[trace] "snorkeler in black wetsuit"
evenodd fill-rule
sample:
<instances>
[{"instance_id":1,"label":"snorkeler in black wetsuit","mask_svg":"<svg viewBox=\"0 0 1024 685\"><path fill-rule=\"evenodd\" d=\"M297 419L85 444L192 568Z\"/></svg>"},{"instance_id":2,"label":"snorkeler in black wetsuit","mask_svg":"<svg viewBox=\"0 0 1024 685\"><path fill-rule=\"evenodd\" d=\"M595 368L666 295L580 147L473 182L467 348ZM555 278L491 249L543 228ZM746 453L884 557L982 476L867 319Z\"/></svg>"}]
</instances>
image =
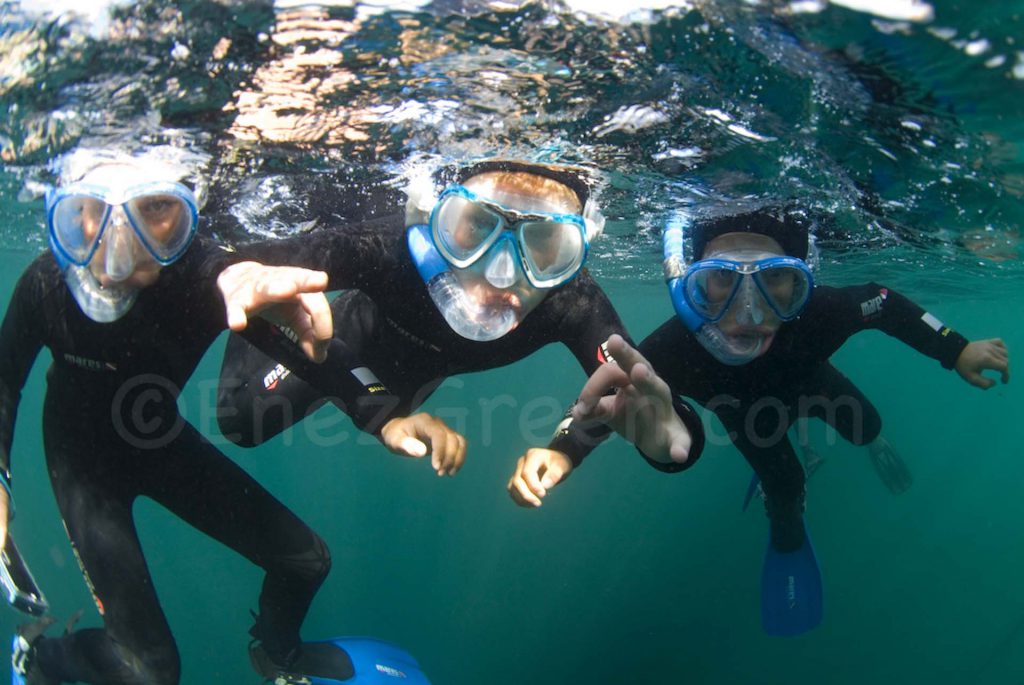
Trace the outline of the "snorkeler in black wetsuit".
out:
<instances>
[{"instance_id":1,"label":"snorkeler in black wetsuit","mask_svg":"<svg viewBox=\"0 0 1024 685\"><path fill-rule=\"evenodd\" d=\"M463 169L438 200L411 198L409 205L423 213L409 221L399 215L333 230L321 230L251 253L268 263L286 263L324 269L331 277L331 288L358 288L334 300L335 336L329 355L347 356L354 374L364 382L360 392L333 399L363 429L376 434L394 450L420 457L425 451L395 449L410 433L395 428L424 414L409 416L448 375L500 367L523 358L550 343L563 342L589 375L609 358L604 343L614 333L625 335L623 324L601 289L582 267L589 239L599 231L601 220L580 177L566 170L511 162L486 162ZM259 444L297 421L325 401L324 395L237 337L229 341L222 368L218 415L223 434L242 445ZM639 445L645 457L675 447L675 457L692 465L703 446L701 422L688 405L676 399L671 415ZM421 429L414 438L434 442L433 467L441 474L455 474L464 456L464 441L456 451L450 447L463 438L435 420L428 435ZM576 455L572 436L559 430L549 449Z\"/></svg>"},{"instance_id":2,"label":"snorkeler in black wetsuit","mask_svg":"<svg viewBox=\"0 0 1024 685\"><path fill-rule=\"evenodd\" d=\"M247 316L277 301L273 319L296 330L308 355L314 356L314 343L325 345L331 329L324 274L245 263L203 239L193 240L198 216L190 190L176 182L178 169L163 166L160 153L149 158L100 153L99 163L79 181L57 191L46 203L52 250L35 259L19 280L0 328L0 474L8 492L0 492L3 539L9 510L10 452L20 391L42 346L52 350L43 417L43 436L47 468L69 538L104 622L104 628L73 631L56 638L42 636L52 617L21 628L14 644L14 682L170 683L179 681L180 657L148 571L133 521L132 504L139 495L150 497L192 525L266 570L254 633L267 653L286 664L299 653L299 629L316 591L329 571L330 557L324 542L288 509L200 435L179 413L175 399L209 346L227 325L241 331Z\"/></svg>"},{"instance_id":3,"label":"snorkeler in black wetsuit","mask_svg":"<svg viewBox=\"0 0 1024 685\"><path fill-rule=\"evenodd\" d=\"M767 209L707 221L694 225L685 237L681 227L666 230L666 272L677 314L640 343L639 352L620 339L609 344L624 370L614 376L603 368L588 382L574 415L577 419L606 418L614 413L602 397L613 386L620 394L632 385L633 368L653 368L676 393L692 398L719 416L732 441L746 458L763 484L771 527L770 550L788 555L807 548L808 577L818 574L803 524L805 474L786 432L799 416L820 417L855 445L869 443L877 437L882 424L877 412L853 384L827 361L852 334L874 328L895 337L950 369L955 368L967 382L986 389L995 383L980 372L994 369L1008 382L1008 354L1001 340L968 341L900 294L877 284L839 288L816 286L805 261L809 245L808 222L790 210ZM766 622L766 629L790 635L813 627L820 618L820 606L789 625ZM701 257L688 265L683 260L684 238L692 243L690 254ZM792 595L783 599L783 614L793 601ZM781 580L792 584L795 571ZM532 464L525 471L536 472L538 465ZM620 407L615 410L626 414L632 409Z\"/></svg>"}]
</instances>

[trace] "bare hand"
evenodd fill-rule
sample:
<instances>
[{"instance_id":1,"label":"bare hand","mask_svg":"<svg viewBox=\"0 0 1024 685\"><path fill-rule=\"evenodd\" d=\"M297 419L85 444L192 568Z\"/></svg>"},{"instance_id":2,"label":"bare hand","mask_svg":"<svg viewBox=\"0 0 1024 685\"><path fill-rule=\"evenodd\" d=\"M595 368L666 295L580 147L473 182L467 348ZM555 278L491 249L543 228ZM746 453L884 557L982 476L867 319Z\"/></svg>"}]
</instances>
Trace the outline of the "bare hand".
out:
<instances>
[{"instance_id":1,"label":"bare hand","mask_svg":"<svg viewBox=\"0 0 1024 685\"><path fill-rule=\"evenodd\" d=\"M322 362L326 357L327 347L333 335L333 325L330 307L323 290L328 286L327 273L299 268L266 266L256 262L243 262L226 267L216 280L225 301L227 319L230 330L238 332L246 328L249 317L257 314L274 324L290 328L298 338L301 349L313 361Z\"/></svg>"},{"instance_id":2,"label":"bare hand","mask_svg":"<svg viewBox=\"0 0 1024 685\"><path fill-rule=\"evenodd\" d=\"M519 458L515 472L508 482L507 488L512 498L520 507L541 507L542 499L550 489L562 481L572 471L573 466L568 456L561 452L542 448L532 448L527 451L526 455Z\"/></svg>"},{"instance_id":3,"label":"bare hand","mask_svg":"<svg viewBox=\"0 0 1024 685\"><path fill-rule=\"evenodd\" d=\"M693 442L689 431L675 412L670 388L654 371L648 361L619 335L611 335L607 347L617 363L607 363L598 368L583 387L578 401L572 411L574 420L600 420L637 446L648 458L665 463L685 463Z\"/></svg>"},{"instance_id":4,"label":"bare hand","mask_svg":"<svg viewBox=\"0 0 1024 685\"><path fill-rule=\"evenodd\" d=\"M427 413L419 413L411 416L392 419L383 426L381 433L383 443L392 453L418 458L430 453L432 466L439 476L454 475L462 467L466 452L466 440L462 435L448 427L443 421Z\"/></svg>"},{"instance_id":5,"label":"bare hand","mask_svg":"<svg viewBox=\"0 0 1024 685\"><path fill-rule=\"evenodd\" d=\"M997 384L995 380L982 375L982 371L991 370L1000 372L1002 383L1006 384L1009 380L1009 367L1008 350L1004 342L999 338L970 342L960 354L955 364L955 369L967 383L983 389L988 389Z\"/></svg>"}]
</instances>

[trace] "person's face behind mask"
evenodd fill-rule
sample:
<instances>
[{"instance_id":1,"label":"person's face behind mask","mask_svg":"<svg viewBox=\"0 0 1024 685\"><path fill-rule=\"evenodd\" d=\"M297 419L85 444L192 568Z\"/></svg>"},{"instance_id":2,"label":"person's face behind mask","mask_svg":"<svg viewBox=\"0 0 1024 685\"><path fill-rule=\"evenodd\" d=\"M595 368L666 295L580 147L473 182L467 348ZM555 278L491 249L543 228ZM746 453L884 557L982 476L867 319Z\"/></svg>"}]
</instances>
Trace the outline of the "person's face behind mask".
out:
<instances>
[{"instance_id":1,"label":"person's face behind mask","mask_svg":"<svg viewBox=\"0 0 1024 685\"><path fill-rule=\"evenodd\" d=\"M764 354L770 346L782 322L765 300L751 277L743 277L740 287L725 313L715 324L720 332L730 340L737 343L760 340L760 354ZM749 233L728 233L710 240L701 259L724 258L740 261L754 261L770 257L785 256L781 247L774 239L764 235ZM736 274L732 272L724 272L717 276L712 276L708 279L707 295L709 302L724 302L731 292ZM792 278L770 276L766 281L766 288L776 302L787 302L794 297L794 285Z\"/></svg>"},{"instance_id":2,"label":"person's face behind mask","mask_svg":"<svg viewBox=\"0 0 1024 685\"><path fill-rule=\"evenodd\" d=\"M157 282L162 266L139 241L123 206L111 208L104 234L89 263L89 269L98 282L104 287L119 285L127 288L142 289ZM156 195L133 200L132 208L136 216L142 219L153 237L160 240L182 221L183 204L172 199ZM139 178L144 176L144 171L130 164L106 164L84 175L82 182L100 184L107 186L130 186L138 183ZM86 241L93 240L101 224L106 205L101 200L93 200L82 208L82 230Z\"/></svg>"},{"instance_id":3,"label":"person's face behind mask","mask_svg":"<svg viewBox=\"0 0 1024 685\"><path fill-rule=\"evenodd\" d=\"M519 321L541 303L548 293L548 289L536 288L528 281L522 265L508 241L500 240L477 262L467 268L452 268L453 272L466 295L476 304L482 307L510 308L516 311ZM468 178L462 185L481 197L500 205L523 213L538 212L557 214L579 214L582 208L576 194L565 186L550 179L525 172L487 172ZM567 248L562 242L552 240L550 261L554 262L558 250ZM538 267L544 268L546 259L543 252L533 251L533 258Z\"/></svg>"}]
</instances>

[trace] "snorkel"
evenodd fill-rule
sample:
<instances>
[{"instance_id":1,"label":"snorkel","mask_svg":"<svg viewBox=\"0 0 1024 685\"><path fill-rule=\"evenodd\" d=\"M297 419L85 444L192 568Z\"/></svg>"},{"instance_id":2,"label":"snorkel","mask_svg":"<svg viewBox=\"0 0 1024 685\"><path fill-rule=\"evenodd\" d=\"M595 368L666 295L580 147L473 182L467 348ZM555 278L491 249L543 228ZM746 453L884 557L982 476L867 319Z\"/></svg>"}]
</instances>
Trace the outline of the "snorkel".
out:
<instances>
[{"instance_id":1,"label":"snorkel","mask_svg":"<svg viewBox=\"0 0 1024 685\"><path fill-rule=\"evenodd\" d=\"M464 338L481 342L495 340L505 335L518 325L519 319L515 310L509 307L487 306L474 303L459 283L455 274L436 248L432 240L429 227L425 224L415 224L408 229L407 240L411 256L434 304L454 331Z\"/></svg>"}]
</instances>

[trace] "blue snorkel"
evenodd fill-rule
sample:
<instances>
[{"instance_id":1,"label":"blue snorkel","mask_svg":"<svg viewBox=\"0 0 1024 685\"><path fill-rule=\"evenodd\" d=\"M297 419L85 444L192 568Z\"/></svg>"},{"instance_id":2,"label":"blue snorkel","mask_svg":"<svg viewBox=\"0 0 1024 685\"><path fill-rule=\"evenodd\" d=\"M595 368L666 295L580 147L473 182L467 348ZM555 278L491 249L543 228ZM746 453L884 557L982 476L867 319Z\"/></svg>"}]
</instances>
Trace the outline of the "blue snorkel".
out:
<instances>
[{"instance_id":1,"label":"blue snorkel","mask_svg":"<svg viewBox=\"0 0 1024 685\"><path fill-rule=\"evenodd\" d=\"M462 337L479 342L485 342L501 338L519 324L516 311L508 307L482 306L473 302L466 296L450 266L435 246L429 226L425 224L414 224L407 229L407 242L411 257L421 278L426 286L429 295L451 328Z\"/></svg>"},{"instance_id":2,"label":"blue snorkel","mask_svg":"<svg viewBox=\"0 0 1024 685\"><path fill-rule=\"evenodd\" d=\"M683 277L686 271L686 261L684 255L684 235L688 220L682 212L673 214L663 234L664 273L673 307L679 317L690 331L696 333L705 325L705 321L691 308L684 295Z\"/></svg>"},{"instance_id":3,"label":"blue snorkel","mask_svg":"<svg viewBox=\"0 0 1024 685\"><path fill-rule=\"evenodd\" d=\"M407 243L414 263L420 276L429 289L432 282L445 272L449 271L449 266L433 244L429 227L425 224L417 224L410 227L407 234Z\"/></svg>"}]
</instances>

